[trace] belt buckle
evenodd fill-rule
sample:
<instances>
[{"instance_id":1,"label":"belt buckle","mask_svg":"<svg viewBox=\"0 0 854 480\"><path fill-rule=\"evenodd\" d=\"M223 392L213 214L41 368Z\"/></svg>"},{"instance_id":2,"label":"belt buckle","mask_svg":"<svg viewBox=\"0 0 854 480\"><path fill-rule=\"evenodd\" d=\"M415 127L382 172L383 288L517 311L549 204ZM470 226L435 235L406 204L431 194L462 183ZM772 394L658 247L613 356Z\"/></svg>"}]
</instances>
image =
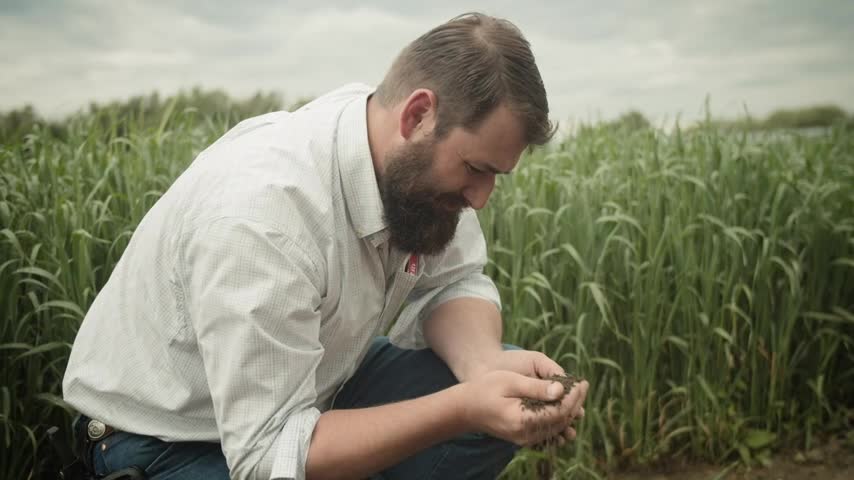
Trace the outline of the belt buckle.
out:
<instances>
[{"instance_id":1,"label":"belt buckle","mask_svg":"<svg viewBox=\"0 0 854 480\"><path fill-rule=\"evenodd\" d=\"M105 436L107 430L107 426L102 422L97 420L91 419L87 425L87 435L90 440L95 441L99 440Z\"/></svg>"}]
</instances>

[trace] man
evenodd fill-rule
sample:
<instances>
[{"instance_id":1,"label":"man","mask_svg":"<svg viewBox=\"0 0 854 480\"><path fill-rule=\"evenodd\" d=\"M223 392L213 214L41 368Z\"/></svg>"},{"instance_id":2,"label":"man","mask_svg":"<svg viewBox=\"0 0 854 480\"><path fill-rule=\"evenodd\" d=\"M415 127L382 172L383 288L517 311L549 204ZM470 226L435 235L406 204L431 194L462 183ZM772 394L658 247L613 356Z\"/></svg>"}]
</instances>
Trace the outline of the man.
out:
<instances>
[{"instance_id":1,"label":"man","mask_svg":"<svg viewBox=\"0 0 854 480\"><path fill-rule=\"evenodd\" d=\"M543 354L502 346L498 291L481 271L486 261L485 241L473 210L484 207L498 174L510 173L527 145L545 143L553 133L543 84L527 42L510 22L469 13L429 31L404 49L376 90L354 84L329 93L293 113L277 112L244 121L203 152L144 217L109 280L92 305L75 340L63 386L66 400L82 413L75 428L89 439L85 458L100 475L135 464L151 478L259 479L278 478L491 478L501 471L519 446L574 438L573 420L581 416L588 385L582 382L557 404L535 413L522 408L520 397L560 400L562 385L542 379L563 370ZM381 336L397 318L389 339Z\"/></svg>"}]
</instances>

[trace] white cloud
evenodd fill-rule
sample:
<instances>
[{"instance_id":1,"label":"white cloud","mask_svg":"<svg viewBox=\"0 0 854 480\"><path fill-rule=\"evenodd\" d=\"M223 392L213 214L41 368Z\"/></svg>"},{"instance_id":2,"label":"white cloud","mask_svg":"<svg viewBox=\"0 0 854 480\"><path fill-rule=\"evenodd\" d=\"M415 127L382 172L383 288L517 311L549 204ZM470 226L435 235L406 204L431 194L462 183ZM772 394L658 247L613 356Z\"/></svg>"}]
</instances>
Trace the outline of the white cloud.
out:
<instances>
[{"instance_id":1,"label":"white cloud","mask_svg":"<svg viewBox=\"0 0 854 480\"><path fill-rule=\"evenodd\" d=\"M472 2L461 8L454 2L435 1L429 5L394 2L283 2L268 0L223 5L192 0L132 2L81 0L66 2L27 4L27 12L0 5L0 59L4 68L0 80L0 109L31 103L50 116L66 113L96 100L103 101L158 90L166 94L195 85L223 88L237 95L248 95L260 89L281 91L288 98L319 94L348 81L378 82L400 48L420 34L462 10L483 10L515 21L531 41L549 93L552 110L556 119L612 117L629 108L637 108L654 117L697 117L708 93L716 113L739 114L745 101L759 115L777 107L832 101L854 110L854 59L847 50L854 40L844 27L854 21L854 10L845 3L806 7L797 2L659 2L645 7L633 2L594 3L583 1L523 2Z\"/></svg>"}]
</instances>

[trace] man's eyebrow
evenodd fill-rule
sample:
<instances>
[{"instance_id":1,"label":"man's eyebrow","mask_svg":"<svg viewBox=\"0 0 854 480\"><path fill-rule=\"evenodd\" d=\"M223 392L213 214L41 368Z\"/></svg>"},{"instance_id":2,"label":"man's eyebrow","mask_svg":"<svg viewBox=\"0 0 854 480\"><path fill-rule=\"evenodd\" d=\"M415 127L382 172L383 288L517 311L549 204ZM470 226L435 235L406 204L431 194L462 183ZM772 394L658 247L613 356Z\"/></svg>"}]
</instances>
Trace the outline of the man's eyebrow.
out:
<instances>
[{"instance_id":1,"label":"man's eyebrow","mask_svg":"<svg viewBox=\"0 0 854 480\"><path fill-rule=\"evenodd\" d=\"M476 167L477 169L484 170L497 175L507 175L512 173L512 171L502 171L488 163L470 159L465 156L461 153L458 153L460 158Z\"/></svg>"},{"instance_id":2,"label":"man's eyebrow","mask_svg":"<svg viewBox=\"0 0 854 480\"><path fill-rule=\"evenodd\" d=\"M477 164L478 168L481 168L486 170L494 174L499 175L507 175L513 172L511 171L502 171L489 164Z\"/></svg>"}]
</instances>

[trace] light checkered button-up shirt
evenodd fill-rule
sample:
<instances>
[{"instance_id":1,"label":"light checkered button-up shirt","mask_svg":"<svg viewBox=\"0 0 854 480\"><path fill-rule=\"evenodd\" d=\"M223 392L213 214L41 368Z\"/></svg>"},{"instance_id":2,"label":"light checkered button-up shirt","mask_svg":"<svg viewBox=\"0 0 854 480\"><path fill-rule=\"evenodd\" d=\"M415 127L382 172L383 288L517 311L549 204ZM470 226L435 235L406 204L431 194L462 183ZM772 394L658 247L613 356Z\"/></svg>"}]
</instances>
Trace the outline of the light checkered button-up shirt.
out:
<instances>
[{"instance_id":1,"label":"light checkered button-up shirt","mask_svg":"<svg viewBox=\"0 0 854 480\"><path fill-rule=\"evenodd\" d=\"M486 261L486 246L474 211L462 214L456 237L444 254L420 258L390 247L367 137L366 100L372 89L363 85L349 85L318 99L294 113L277 112L243 121L201 154L143 218L111 276L86 315L73 346L63 385L65 399L82 413L123 430L174 441L220 441L233 479L303 479L310 439L320 412L329 409L338 390L357 368L372 338L383 333L400 312L390 336L395 344L408 348L425 347L420 324L437 305L460 296L482 297L500 305L496 288L481 271Z\"/></svg>"}]
</instances>

